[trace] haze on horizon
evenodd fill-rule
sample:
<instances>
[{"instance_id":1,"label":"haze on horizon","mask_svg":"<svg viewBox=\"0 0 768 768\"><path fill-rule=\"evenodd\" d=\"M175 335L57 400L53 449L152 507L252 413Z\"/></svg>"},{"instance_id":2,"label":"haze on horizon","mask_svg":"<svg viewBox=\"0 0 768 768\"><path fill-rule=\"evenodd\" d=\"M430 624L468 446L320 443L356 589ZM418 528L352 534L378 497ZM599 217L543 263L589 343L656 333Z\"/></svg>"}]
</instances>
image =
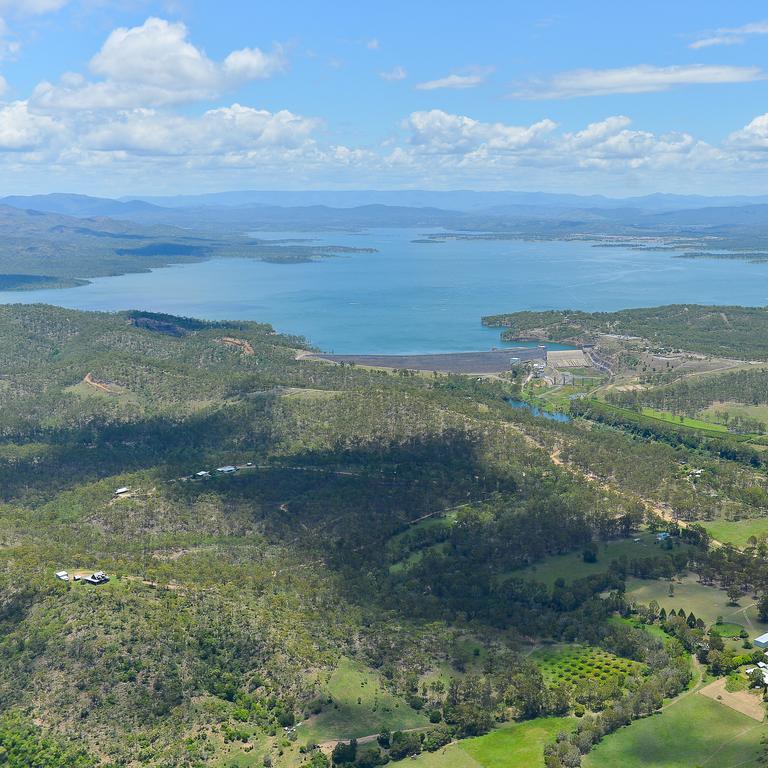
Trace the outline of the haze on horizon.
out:
<instances>
[{"instance_id":1,"label":"haze on horizon","mask_svg":"<svg viewBox=\"0 0 768 768\"><path fill-rule=\"evenodd\" d=\"M0 0L0 195L63 191L108 196L186 194L237 189L434 189L519 190L631 196L655 192L716 195L763 193L768 141L765 56L768 28L764 7L756 2L680 4L653 1L636 7L598 2L577 6L562 1L512 7L498 0L478 4L425 2L415 5L396 0L383 7L341 1L322 8L305 0L270 6L231 0L213 4L195 0L127 0L119 4L88 0Z\"/></svg>"}]
</instances>

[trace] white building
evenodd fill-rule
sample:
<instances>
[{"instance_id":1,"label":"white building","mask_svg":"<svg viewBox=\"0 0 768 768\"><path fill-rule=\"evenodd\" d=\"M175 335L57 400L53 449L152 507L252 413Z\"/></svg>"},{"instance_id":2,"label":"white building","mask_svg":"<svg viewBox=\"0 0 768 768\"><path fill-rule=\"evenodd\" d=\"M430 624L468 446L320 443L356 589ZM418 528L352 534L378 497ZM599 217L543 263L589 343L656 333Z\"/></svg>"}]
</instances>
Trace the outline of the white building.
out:
<instances>
[{"instance_id":1,"label":"white building","mask_svg":"<svg viewBox=\"0 0 768 768\"><path fill-rule=\"evenodd\" d=\"M753 643L756 646L763 649L768 648L768 633L765 633L760 636L754 639Z\"/></svg>"}]
</instances>

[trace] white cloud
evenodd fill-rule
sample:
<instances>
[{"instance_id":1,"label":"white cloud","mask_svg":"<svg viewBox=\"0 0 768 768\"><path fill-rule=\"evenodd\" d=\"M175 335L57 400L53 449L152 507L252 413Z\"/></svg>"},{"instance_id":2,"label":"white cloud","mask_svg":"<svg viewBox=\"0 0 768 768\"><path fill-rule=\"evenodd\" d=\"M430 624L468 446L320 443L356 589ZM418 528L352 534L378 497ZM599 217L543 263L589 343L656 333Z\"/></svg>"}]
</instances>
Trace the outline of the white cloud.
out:
<instances>
[{"instance_id":1,"label":"white cloud","mask_svg":"<svg viewBox=\"0 0 768 768\"><path fill-rule=\"evenodd\" d=\"M8 85L6 80L1 74L0 76L0 96L2 96L7 90L8 89Z\"/></svg>"},{"instance_id":2,"label":"white cloud","mask_svg":"<svg viewBox=\"0 0 768 768\"><path fill-rule=\"evenodd\" d=\"M762 79L766 76L759 67L699 65L686 65L661 67L645 65L598 70L590 69L574 70L556 74L544 82L530 82L511 96L515 98L528 99L560 99L577 97L656 92L669 90L678 86L708 84L743 83Z\"/></svg>"},{"instance_id":3,"label":"white cloud","mask_svg":"<svg viewBox=\"0 0 768 768\"><path fill-rule=\"evenodd\" d=\"M649 131L630 129L631 120L625 116L613 116L589 125L581 131L564 134L554 148L555 152L565 157L571 157L579 167L601 168L606 170L635 169L646 167L659 168L689 166L705 161L715 161L721 156L718 150L686 133L671 132L659 135Z\"/></svg>"},{"instance_id":4,"label":"white cloud","mask_svg":"<svg viewBox=\"0 0 768 768\"><path fill-rule=\"evenodd\" d=\"M755 118L748 124L741 129L731 133L727 139L727 145L736 150L745 150L749 152L763 152L768 151L768 114L764 114Z\"/></svg>"},{"instance_id":5,"label":"white cloud","mask_svg":"<svg viewBox=\"0 0 768 768\"><path fill-rule=\"evenodd\" d=\"M282 46L276 46L272 53L266 53L257 48L247 48L232 52L224 60L222 68L225 76L233 81L244 81L266 79L285 70L287 64Z\"/></svg>"},{"instance_id":6,"label":"white cloud","mask_svg":"<svg viewBox=\"0 0 768 768\"><path fill-rule=\"evenodd\" d=\"M611 116L573 132L558 132L553 121L545 119L527 126L517 126L500 123L486 123L464 116L433 110L413 113L402 125L408 131L405 142L394 147L384 161L391 167L409 171L416 178L466 179L501 179L524 168L526 173L535 172L557 174L563 180L582 173L615 174L644 171L650 173L697 172L702 169L715 169L730 161L726 152L705 143L686 133L657 134L631 128L631 120L625 116Z\"/></svg>"},{"instance_id":7,"label":"white cloud","mask_svg":"<svg viewBox=\"0 0 768 768\"><path fill-rule=\"evenodd\" d=\"M52 138L60 134L62 130L61 126L51 118L43 115L35 115L29 111L26 102L18 101L0 107L0 152L9 152L30 151L48 146Z\"/></svg>"},{"instance_id":8,"label":"white cloud","mask_svg":"<svg viewBox=\"0 0 768 768\"><path fill-rule=\"evenodd\" d=\"M280 46L269 54L253 47L231 52L221 63L213 61L188 40L188 30L182 22L173 23L157 18L149 18L142 26L131 28L118 28L111 33L100 50L91 60L89 67L92 73L104 79L97 82L88 81L81 75L67 73L57 85L45 81L39 84L31 100L40 109L112 109L159 106L189 102L211 97L248 81L266 78L285 69L286 61Z\"/></svg>"},{"instance_id":9,"label":"white cloud","mask_svg":"<svg viewBox=\"0 0 768 768\"><path fill-rule=\"evenodd\" d=\"M690 44L689 47L693 49L698 49L715 46L743 44L751 36L768 34L768 21L759 21L745 24L739 27L727 28L720 28L701 37Z\"/></svg>"},{"instance_id":10,"label":"white cloud","mask_svg":"<svg viewBox=\"0 0 768 768\"><path fill-rule=\"evenodd\" d=\"M420 152L435 154L461 154L481 149L502 152L518 150L529 147L537 143L541 138L555 129L556 125L553 121L546 119L528 126L512 126L501 123L487 123L478 121L466 116L452 114L439 110L413 112L404 123L404 127L410 131L409 144Z\"/></svg>"},{"instance_id":11,"label":"white cloud","mask_svg":"<svg viewBox=\"0 0 768 768\"><path fill-rule=\"evenodd\" d=\"M473 88L483 84L486 79L486 74L482 72L464 75L454 74L434 80L423 82L416 85L416 89L429 91L440 89L464 89Z\"/></svg>"},{"instance_id":12,"label":"white cloud","mask_svg":"<svg viewBox=\"0 0 768 768\"><path fill-rule=\"evenodd\" d=\"M127 112L99 123L84 135L81 145L88 150L135 153L141 155L204 156L224 156L233 152L296 150L313 144L312 133L320 124L319 120L296 115L286 110L274 113L234 104L230 107L209 110L198 118L170 114L144 109Z\"/></svg>"},{"instance_id":13,"label":"white cloud","mask_svg":"<svg viewBox=\"0 0 768 768\"><path fill-rule=\"evenodd\" d=\"M616 134L630 125L632 121L628 117L621 115L609 117L601 121L589 124L586 128L580 131L566 134L567 141L575 148L588 147L592 146Z\"/></svg>"},{"instance_id":14,"label":"white cloud","mask_svg":"<svg viewBox=\"0 0 768 768\"><path fill-rule=\"evenodd\" d=\"M407 78L408 74L406 69L402 66L398 65L390 70L380 73L381 78L387 81L401 81Z\"/></svg>"},{"instance_id":15,"label":"white cloud","mask_svg":"<svg viewBox=\"0 0 768 768\"><path fill-rule=\"evenodd\" d=\"M380 46L379 39L373 38L366 42L366 47L370 50L379 50Z\"/></svg>"}]
</instances>

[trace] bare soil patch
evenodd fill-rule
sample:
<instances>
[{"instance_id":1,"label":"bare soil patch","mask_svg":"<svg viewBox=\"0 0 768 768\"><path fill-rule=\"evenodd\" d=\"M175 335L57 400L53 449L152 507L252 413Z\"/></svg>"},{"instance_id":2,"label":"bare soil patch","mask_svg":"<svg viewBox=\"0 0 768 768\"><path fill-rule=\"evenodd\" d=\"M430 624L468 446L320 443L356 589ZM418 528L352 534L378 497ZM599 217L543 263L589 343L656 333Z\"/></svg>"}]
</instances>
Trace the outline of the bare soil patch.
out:
<instances>
[{"instance_id":1,"label":"bare soil patch","mask_svg":"<svg viewBox=\"0 0 768 768\"><path fill-rule=\"evenodd\" d=\"M120 394L119 390L108 382L97 380L90 372L86 374L83 380L85 384L98 391L112 395L116 395Z\"/></svg>"},{"instance_id":2,"label":"bare soil patch","mask_svg":"<svg viewBox=\"0 0 768 768\"><path fill-rule=\"evenodd\" d=\"M765 719L765 708L758 696L748 691L730 692L726 690L726 678L721 678L699 690L698 693L716 701L760 722Z\"/></svg>"},{"instance_id":3,"label":"bare soil patch","mask_svg":"<svg viewBox=\"0 0 768 768\"><path fill-rule=\"evenodd\" d=\"M251 356L256 354L252 345L246 340L239 339L232 337L222 337L219 342L227 346L238 349L243 352L243 354Z\"/></svg>"}]
</instances>

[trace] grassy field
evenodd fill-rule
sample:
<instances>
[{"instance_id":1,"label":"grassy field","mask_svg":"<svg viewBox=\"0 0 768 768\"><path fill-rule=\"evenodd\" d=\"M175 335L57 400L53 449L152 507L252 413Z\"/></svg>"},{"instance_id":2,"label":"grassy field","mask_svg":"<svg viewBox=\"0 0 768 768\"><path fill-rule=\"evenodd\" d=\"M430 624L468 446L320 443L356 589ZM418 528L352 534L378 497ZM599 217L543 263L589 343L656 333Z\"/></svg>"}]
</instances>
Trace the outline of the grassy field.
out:
<instances>
[{"instance_id":1,"label":"grassy field","mask_svg":"<svg viewBox=\"0 0 768 768\"><path fill-rule=\"evenodd\" d=\"M743 625L732 622L724 622L722 623L713 625L711 629L715 633L723 637L733 637L739 635L740 631L744 629Z\"/></svg>"},{"instance_id":2,"label":"grassy field","mask_svg":"<svg viewBox=\"0 0 768 768\"><path fill-rule=\"evenodd\" d=\"M463 749L461 741L448 745L436 752L426 752L408 761L408 765L414 768L484 768L468 752ZM514 766L514 763L506 762L504 766Z\"/></svg>"},{"instance_id":3,"label":"grassy field","mask_svg":"<svg viewBox=\"0 0 768 768\"><path fill-rule=\"evenodd\" d=\"M582 762L584 768L738 768L757 768L761 740L768 730L764 725L717 702L696 694L690 694L671 705L661 713L635 722L605 738Z\"/></svg>"},{"instance_id":4,"label":"grassy field","mask_svg":"<svg viewBox=\"0 0 768 768\"><path fill-rule=\"evenodd\" d=\"M629 618L625 618L617 616L609 617L609 623L622 624L632 627L636 629L640 629L662 640L666 639L669 637L665 631L657 624L644 624L635 619Z\"/></svg>"},{"instance_id":5,"label":"grassy field","mask_svg":"<svg viewBox=\"0 0 768 768\"><path fill-rule=\"evenodd\" d=\"M755 419L768 425L768 405L748 405L740 403L730 402L719 402L713 404L701 412L701 415L707 418L718 419L717 413L727 412L730 417L738 416L744 418Z\"/></svg>"},{"instance_id":6,"label":"grassy field","mask_svg":"<svg viewBox=\"0 0 768 768\"><path fill-rule=\"evenodd\" d=\"M611 678L624 677L641 671L643 665L627 659L620 658L602 649L585 646L566 646L559 648L545 649L534 652L531 657L537 662L548 684L566 684L574 686L583 681L603 682Z\"/></svg>"},{"instance_id":7,"label":"grassy field","mask_svg":"<svg viewBox=\"0 0 768 768\"><path fill-rule=\"evenodd\" d=\"M723 425L683 416L678 416L668 412L647 408L642 408L642 414L648 417L662 421L695 429L725 433L728 432L727 428Z\"/></svg>"},{"instance_id":8,"label":"grassy field","mask_svg":"<svg viewBox=\"0 0 768 768\"><path fill-rule=\"evenodd\" d=\"M411 526L404 531L395 535L389 540L388 545L391 552L405 537L411 537L416 533L433 529L443 529L447 532L457 515L457 511L451 511L442 516L425 519L415 525ZM393 563L390 567L390 573L397 573L419 562L427 552L444 550L447 546L447 542L441 541L421 548L414 549L401 559Z\"/></svg>"},{"instance_id":9,"label":"grassy field","mask_svg":"<svg viewBox=\"0 0 768 768\"><path fill-rule=\"evenodd\" d=\"M738 547L747 547L748 539L753 536L758 537L768 533L768 518L749 518L744 520L734 521L717 520L713 521L706 521L701 523L716 540L726 543L730 543Z\"/></svg>"},{"instance_id":10,"label":"grassy field","mask_svg":"<svg viewBox=\"0 0 768 768\"><path fill-rule=\"evenodd\" d=\"M724 425L677 415L671 413L650 408L644 408L639 412L630 409L617 406L600 399L600 407L619 416L622 420L626 420L631 423L642 423L647 420L664 423L682 429L687 429L706 432L715 437L727 438L731 441L744 442L750 442L754 440L761 440L760 436L745 434L737 434L729 431Z\"/></svg>"},{"instance_id":11,"label":"grassy field","mask_svg":"<svg viewBox=\"0 0 768 768\"><path fill-rule=\"evenodd\" d=\"M427 718L414 710L403 700L388 692L375 672L344 657L331 676L326 687L327 694L332 698L333 704L326 705L323 711L300 727L301 739L321 742L333 739L359 737L379 732L384 729L393 730L414 728L427 725Z\"/></svg>"},{"instance_id":12,"label":"grassy field","mask_svg":"<svg viewBox=\"0 0 768 768\"><path fill-rule=\"evenodd\" d=\"M514 572L514 575L539 581L551 587L557 578L562 577L567 582L607 571L611 561L625 555L627 558L646 557L655 554L659 546L656 542L654 534L647 533L636 537L599 543L598 550L598 559L596 563L585 563L581 551L562 555L551 556L527 568ZM639 538L640 542L635 542L633 538Z\"/></svg>"},{"instance_id":13,"label":"grassy field","mask_svg":"<svg viewBox=\"0 0 768 768\"><path fill-rule=\"evenodd\" d=\"M558 732L570 730L574 724L573 719L555 718L540 718L526 722L507 724L483 736L464 740L450 745L435 753L422 754L411 763L416 768L499 768L544 768L543 749L545 744L553 741Z\"/></svg>"},{"instance_id":14,"label":"grassy field","mask_svg":"<svg viewBox=\"0 0 768 768\"><path fill-rule=\"evenodd\" d=\"M724 621L743 625L752 637L768 630L768 625L760 621L752 598L748 595L742 598L738 606L729 605L726 593L719 589L699 584L694 577L689 576L673 583L674 594L671 598L668 593L669 582L662 580L627 579L627 599L646 604L651 600L656 600L666 611L684 609L687 615L692 611L696 617L703 619L707 625L715 624L718 616L722 616Z\"/></svg>"}]
</instances>

